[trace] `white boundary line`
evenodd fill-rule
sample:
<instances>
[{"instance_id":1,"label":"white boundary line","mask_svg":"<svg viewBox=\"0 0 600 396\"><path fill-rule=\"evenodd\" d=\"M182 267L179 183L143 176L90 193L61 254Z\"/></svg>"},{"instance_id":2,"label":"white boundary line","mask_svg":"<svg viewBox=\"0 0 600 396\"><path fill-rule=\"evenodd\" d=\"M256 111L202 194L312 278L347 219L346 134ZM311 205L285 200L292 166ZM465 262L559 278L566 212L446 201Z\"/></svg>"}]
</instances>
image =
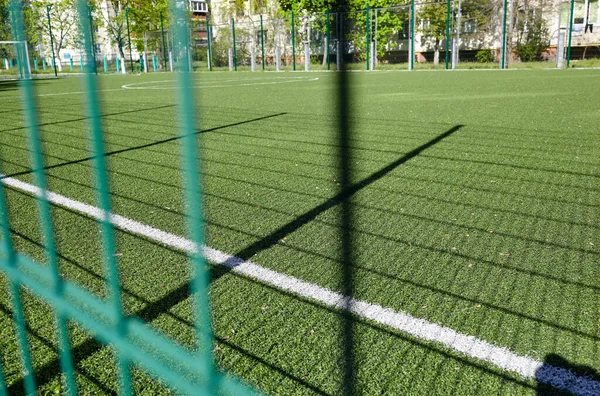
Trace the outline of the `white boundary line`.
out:
<instances>
[{"instance_id":1,"label":"white boundary line","mask_svg":"<svg viewBox=\"0 0 600 396\"><path fill-rule=\"evenodd\" d=\"M573 373L567 369L540 362L529 357L517 355L509 350L458 332L452 329L387 308L345 296L330 290L272 270L204 245L203 249L206 259L214 263L229 267L232 271L254 278L283 290L317 301L327 306L348 311L354 314L411 335L420 339L440 343L467 356L490 363L504 370L518 373L525 378L532 379L548 384L558 389L566 390L578 395L600 395L600 382ZM116 214L110 214L111 224L120 229L144 237L187 253L196 251L196 244L192 241ZM15 189L41 197L43 194L50 202L99 220L105 218L104 210L49 191L44 192L34 185L12 178L0 175L1 182Z\"/></svg>"},{"instance_id":2,"label":"white boundary line","mask_svg":"<svg viewBox=\"0 0 600 396\"><path fill-rule=\"evenodd\" d=\"M316 81L320 78L304 77L288 77L291 79L280 81L272 81L260 82L240 83L244 81L248 81L248 79L230 80L222 80L224 81L214 80L205 81L199 80L193 86L193 88L205 89L206 88L217 88L236 87L251 86L268 85L290 83L301 82ZM164 87L158 86L138 86L138 85L167 83L171 82L175 84L176 80L163 80L159 81L154 81L134 83L123 85L121 89L138 90L171 90L177 88L174 86L168 86ZM224 82L241 82L237 84L222 84ZM214 84L220 84L222 85L211 85ZM282 76L277 78L283 78Z\"/></svg>"}]
</instances>

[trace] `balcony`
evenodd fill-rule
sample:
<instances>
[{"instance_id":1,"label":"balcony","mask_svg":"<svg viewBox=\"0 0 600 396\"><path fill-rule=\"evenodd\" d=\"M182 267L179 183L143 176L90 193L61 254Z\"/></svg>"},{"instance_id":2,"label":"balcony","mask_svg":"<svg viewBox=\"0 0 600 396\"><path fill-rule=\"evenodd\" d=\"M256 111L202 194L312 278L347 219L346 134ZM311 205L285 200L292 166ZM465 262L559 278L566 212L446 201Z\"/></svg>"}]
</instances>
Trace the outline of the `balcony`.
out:
<instances>
[{"instance_id":1,"label":"balcony","mask_svg":"<svg viewBox=\"0 0 600 396\"><path fill-rule=\"evenodd\" d=\"M201 0L190 0L189 3L190 5L190 9L194 15L205 15L208 11L208 5L205 1Z\"/></svg>"}]
</instances>

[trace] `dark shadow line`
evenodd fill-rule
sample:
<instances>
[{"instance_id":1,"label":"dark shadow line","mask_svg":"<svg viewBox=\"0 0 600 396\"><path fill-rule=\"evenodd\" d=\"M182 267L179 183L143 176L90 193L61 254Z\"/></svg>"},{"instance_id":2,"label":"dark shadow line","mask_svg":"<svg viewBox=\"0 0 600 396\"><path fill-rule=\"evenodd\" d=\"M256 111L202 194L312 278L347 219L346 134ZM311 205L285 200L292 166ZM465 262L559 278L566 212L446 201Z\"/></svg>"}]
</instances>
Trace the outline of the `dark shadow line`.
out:
<instances>
[{"instance_id":1,"label":"dark shadow line","mask_svg":"<svg viewBox=\"0 0 600 396\"><path fill-rule=\"evenodd\" d=\"M103 114L99 117L106 117L124 114L136 113L138 112L156 110L173 107L176 105L164 105L162 106L156 106L158 107L140 109L130 110L112 113ZM75 119L42 123L38 124L38 127L57 125L74 122L89 120L91 118L86 116ZM30 125L25 125L25 126L13 128L2 130L0 132L5 132L22 130L30 128Z\"/></svg>"},{"instance_id":2,"label":"dark shadow line","mask_svg":"<svg viewBox=\"0 0 600 396\"><path fill-rule=\"evenodd\" d=\"M553 199L531 195L504 191L500 191L445 181L425 179L416 177L404 176L401 178L415 180L419 182L426 182L471 189L477 191L489 193L510 195L530 199L547 201L553 203L576 204L582 206L591 207L595 208L597 205L578 202L573 202L560 199ZM28 171L16 172L5 177L17 176L34 172L26 166L4 160L7 162L17 166L29 169ZM570 185L561 185L554 183L549 183L561 188L574 188L578 189L596 191L596 189L591 189L583 187ZM125 160L156 166L156 163L129 158L124 157ZM277 173L287 173L276 170L259 167L245 166L249 168ZM318 178L303 174L291 173L291 175L308 178L315 180L325 181L327 179ZM239 164L211 159L206 161L227 165L241 166ZM6 146L25 151L29 149L20 147L4 144ZM158 151L151 151L164 155L170 155L174 156L177 154ZM240 153L235 151L231 151L214 149L204 149L209 150L221 151L228 153ZM507 178L502 176L494 175L496 179L517 180L512 178ZM253 184L246 180L231 179L232 181ZM173 167L166 165L159 166L170 169L179 170L179 168ZM421 165L414 165L428 169L439 169L435 167L424 167ZM60 157L49 155L48 156L64 161L66 160ZM301 192L284 190L298 194L306 194L305 192ZM224 176L216 175L208 175L215 177L224 178ZM62 164L56 164L48 168L58 167ZM72 163L68 161L61 165L68 165ZM563 220L550 219L545 219L560 222ZM320 167L328 167L324 165L316 165ZM586 224L579 224L582 226L590 226ZM312 195L321 199L321 196ZM376 187L375 188L387 191L387 190ZM80 162L80 160L76 160L75 163ZM335 169L339 169L336 167L329 167ZM124 174L126 177L131 175ZM268 186L263 187L273 188Z\"/></svg>"},{"instance_id":3,"label":"dark shadow line","mask_svg":"<svg viewBox=\"0 0 600 396\"><path fill-rule=\"evenodd\" d=\"M45 384L52 378L61 372L60 362L57 356L52 361L47 363L44 367L45 371L53 372L52 377L46 377L37 370L35 374L36 378L36 383ZM58 346L53 344L51 341L41 335L26 322L26 331L44 345L58 354ZM115 391L109 389L96 378L79 370L76 371L98 387L107 394L116 395ZM25 395L25 390L21 383L17 385L13 384L8 389L11 395ZM0 310L9 316L13 315L12 311L2 304L0 302ZM86 355L83 357L86 358L92 354ZM97 346L101 344L96 341Z\"/></svg>"},{"instance_id":4,"label":"dark shadow line","mask_svg":"<svg viewBox=\"0 0 600 396\"><path fill-rule=\"evenodd\" d=\"M313 220L319 215L342 202L352 196L359 191L380 179L399 166L405 163L418 155L427 149L453 134L460 129L463 125L457 125L428 142L409 152L387 166L374 173L370 176L355 184L351 185L347 188L321 204L299 216L292 221L280 227L269 235L254 243L234 254L233 256L246 260L260 252L267 249L276 244L283 238Z\"/></svg>"},{"instance_id":5,"label":"dark shadow line","mask_svg":"<svg viewBox=\"0 0 600 396\"><path fill-rule=\"evenodd\" d=\"M583 283L566 279L558 278L550 275L529 270L526 270L504 265L479 258L453 252L446 252L466 259L473 260L489 265L507 269L512 271L521 272L531 276L537 276L562 283L594 289L599 289L598 286ZM147 205L159 210L166 211L176 215L185 216L181 213L173 210L168 210L164 208L129 197L114 193L112 194L126 200L130 200L143 205ZM162 185L173 188L179 188L179 186L126 174L119 172L114 172L122 175ZM395 212L380 208L359 204L354 204L360 207L372 210L395 214ZM224 225L211 222L206 222L215 226L227 228L235 232L239 232L254 237L258 237L257 235L247 233L241 230L230 228ZM218 199L222 199L244 205L255 206L244 202L225 197L206 193ZM467 229L473 229L483 232L487 230L474 228L467 225L445 222L449 225ZM56 176L51 175L49 176L66 182L73 183L93 189L95 187L89 186ZM583 224L575 224L563 222L559 220L540 217L540 219L560 223L570 224L585 227L589 227L589 225ZM403 215L433 222L443 222L442 220L432 219L402 213ZM374 236L380 238L389 239L384 235L375 234L359 230L354 230L360 233ZM288 216L293 214L274 209L264 207L263 209ZM415 246L425 250L436 252L445 252L442 250L430 248L432 247L415 245ZM498 234L517 239L524 239L518 236L498 232ZM319 221L326 225L334 226L338 225L324 221ZM574 248L559 245L555 246L561 248L570 250ZM596 254L593 251L582 250L581 252L585 253ZM541 241L531 241L535 243L548 244L550 243ZM322 197L308 193L308 196L318 198ZM307 194L286 190L282 190L285 191L305 195ZM221 176L208 175L215 177L226 178ZM500 210L490 208L486 210ZM393 241L398 242L402 242L407 243L407 241ZM239 181L236 178L230 180ZM384 189L380 189L384 191L391 192ZM464 205L479 207L475 205ZM269 188L269 186L263 186Z\"/></svg>"},{"instance_id":6,"label":"dark shadow line","mask_svg":"<svg viewBox=\"0 0 600 396\"><path fill-rule=\"evenodd\" d=\"M170 138L141 145L108 152L103 155L105 157L136 150L142 149L167 143L179 140L183 137L179 136L175 136ZM224 125L195 132L198 134L206 133L237 126L259 121L284 115L288 113L282 112L252 119ZM81 163L94 160L97 156L91 156L89 157L83 158L76 160L61 163L44 167L45 171L69 165ZM30 170L11 174L0 177L0 179L25 175L36 172L35 168Z\"/></svg>"},{"instance_id":7,"label":"dark shadow line","mask_svg":"<svg viewBox=\"0 0 600 396\"><path fill-rule=\"evenodd\" d=\"M506 314L535 322L589 339L600 340L599 337L584 332L508 309L488 302L467 297L407 279L398 277L370 268L362 266L355 267L388 279L406 284L435 293L448 296L457 300L475 303L480 303L490 308ZM148 303L148 305L135 314L145 321L150 322L157 318L172 306L181 302L189 296L189 283L185 283L154 302L150 303L143 298L131 293L132 296ZM436 253L444 253L483 264L523 273L531 276L535 276L554 281L598 290L598 287L561 279L545 274L504 265L444 249L438 249L414 243L413 247ZM185 253L141 236L121 231L127 234L178 254L185 255ZM402 241L370 232L360 231L364 234L398 243L407 243L407 241ZM303 252L321 257L323 255L287 245L291 249ZM219 276L225 275L233 266L223 266ZM81 214L70 209L58 206L63 210L79 215ZM340 259L335 259L328 257L323 258L340 262ZM245 233L239 230L231 230L237 232ZM218 224L218 227L229 228ZM26 194L18 190L14 190L19 193ZM218 280L216 276L212 281ZM32 242L40 246L37 242ZM9 185L7 188L12 189ZM327 225L336 226L334 224Z\"/></svg>"},{"instance_id":8,"label":"dark shadow line","mask_svg":"<svg viewBox=\"0 0 600 396\"><path fill-rule=\"evenodd\" d=\"M542 172L563 174L567 174L575 176L583 177L600 178L600 175L577 172L567 170L553 169L547 169L515 164L507 163L499 163L481 160L466 159L453 157L455 158L439 156L429 154L424 156L425 157L434 159L438 160L462 162L495 166L506 167L517 169L521 169Z\"/></svg>"}]
</instances>

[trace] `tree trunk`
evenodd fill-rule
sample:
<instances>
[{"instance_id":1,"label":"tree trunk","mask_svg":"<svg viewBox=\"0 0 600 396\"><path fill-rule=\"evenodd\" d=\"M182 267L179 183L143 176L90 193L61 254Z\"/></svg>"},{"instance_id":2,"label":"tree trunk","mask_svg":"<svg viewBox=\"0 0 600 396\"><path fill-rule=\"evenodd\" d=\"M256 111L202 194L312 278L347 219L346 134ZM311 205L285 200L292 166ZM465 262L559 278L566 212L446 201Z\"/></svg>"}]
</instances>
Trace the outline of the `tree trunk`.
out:
<instances>
[{"instance_id":1,"label":"tree trunk","mask_svg":"<svg viewBox=\"0 0 600 396\"><path fill-rule=\"evenodd\" d=\"M56 54L56 59L54 60L56 63L56 67L57 65L58 72L62 72L62 65L60 55L60 49L57 49Z\"/></svg>"},{"instance_id":2,"label":"tree trunk","mask_svg":"<svg viewBox=\"0 0 600 396\"><path fill-rule=\"evenodd\" d=\"M439 58L440 54L439 49L440 40L438 39L435 40L434 51L434 57L433 62L435 66L439 65Z\"/></svg>"},{"instance_id":3,"label":"tree trunk","mask_svg":"<svg viewBox=\"0 0 600 396\"><path fill-rule=\"evenodd\" d=\"M323 62L322 66L325 67L327 66L327 61L328 45L329 45L327 37L324 37Z\"/></svg>"}]
</instances>

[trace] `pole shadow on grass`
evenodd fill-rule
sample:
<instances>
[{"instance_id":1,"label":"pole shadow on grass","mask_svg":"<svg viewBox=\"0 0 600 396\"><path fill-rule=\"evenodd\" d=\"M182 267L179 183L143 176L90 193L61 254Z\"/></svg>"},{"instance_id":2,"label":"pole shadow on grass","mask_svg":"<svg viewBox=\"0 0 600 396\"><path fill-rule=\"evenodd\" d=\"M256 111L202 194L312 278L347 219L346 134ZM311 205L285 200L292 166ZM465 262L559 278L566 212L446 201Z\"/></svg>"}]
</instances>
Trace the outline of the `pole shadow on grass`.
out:
<instances>
[{"instance_id":1,"label":"pole shadow on grass","mask_svg":"<svg viewBox=\"0 0 600 396\"><path fill-rule=\"evenodd\" d=\"M344 166L340 170L341 191L337 194L323 203L301 215L250 246L235 254L238 258L247 259L258 253L271 247L284 237L305 225L327 210L342 203L342 225L340 229L342 240L342 278L345 295L352 296L351 227L352 221L350 199L353 195L384 177L392 171L429 148L435 145L459 130L463 125L456 125L428 142L416 148L357 183L350 184L351 176L349 172L350 156L350 150L347 138L340 141L340 159ZM344 369L343 394L352 394L354 389L352 368L353 364L353 342L352 338L354 318L345 310L343 316L343 337L341 359ZM147 322L151 322L163 313L189 297L190 293L189 284L185 283L159 300L148 303L146 307L135 313L137 316ZM98 341L92 339L72 349L76 363L84 359L103 346ZM40 383L46 382L60 371L57 361L52 364L46 365L35 373ZM212 281L216 280L230 272L233 267L221 266L218 271L213 271ZM10 390L18 392L22 385L22 380L11 386ZM163 141L151 143L143 146L155 145L178 139L174 137ZM59 164L63 166L73 163L88 161L90 158ZM263 119L283 115L284 113L261 117ZM15 176L30 173L29 171L11 175ZM243 123L258 121L257 119L241 122ZM123 150L133 150L141 147L136 147ZM117 152L112 152L105 155L111 155Z\"/></svg>"},{"instance_id":2,"label":"pole shadow on grass","mask_svg":"<svg viewBox=\"0 0 600 396\"><path fill-rule=\"evenodd\" d=\"M538 396L556 396L579 395L583 396L594 395L600 395L600 375L596 370L591 367L572 363L558 354L548 354L545 359L542 366L536 370L535 376L537 383L537 387L536 391Z\"/></svg>"},{"instance_id":3,"label":"pole shadow on grass","mask_svg":"<svg viewBox=\"0 0 600 396\"><path fill-rule=\"evenodd\" d=\"M123 153L142 149L176 141L181 139L181 136L175 136L173 137L145 144L112 151L104 153L104 157L108 157L114 155ZM252 119L241 121L203 130L197 132L197 134L212 132L223 129L242 125L284 115L288 113L282 112ZM64 162L57 164L43 167L45 171L49 170L75 164L91 161L95 160L95 156L88 156L90 157L81 158L76 160ZM26 171L18 172L6 175L0 178L0 180L7 178L21 176L33 173L36 171L31 169Z\"/></svg>"}]
</instances>

